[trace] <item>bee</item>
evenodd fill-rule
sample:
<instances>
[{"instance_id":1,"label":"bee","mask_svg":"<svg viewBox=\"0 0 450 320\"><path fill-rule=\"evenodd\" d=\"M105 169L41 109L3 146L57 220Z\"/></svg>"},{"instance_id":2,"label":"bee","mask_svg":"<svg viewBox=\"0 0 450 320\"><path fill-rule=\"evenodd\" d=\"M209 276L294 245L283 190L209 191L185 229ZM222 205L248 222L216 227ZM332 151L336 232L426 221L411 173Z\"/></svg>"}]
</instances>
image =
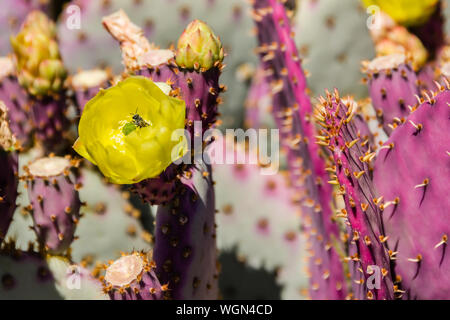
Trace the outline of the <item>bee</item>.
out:
<instances>
[{"instance_id":1,"label":"bee","mask_svg":"<svg viewBox=\"0 0 450 320\"><path fill-rule=\"evenodd\" d=\"M123 130L124 135L127 135L136 130L137 128L141 128L148 127L150 124L146 121L138 114L138 110L136 108L136 112L131 114L132 116L132 121L125 124L125 125L122 130Z\"/></svg>"},{"instance_id":2,"label":"bee","mask_svg":"<svg viewBox=\"0 0 450 320\"><path fill-rule=\"evenodd\" d=\"M149 123L144 120L137 112L138 112L137 108L136 111L133 115L132 113L133 124L137 127L141 128L149 126Z\"/></svg>"}]
</instances>

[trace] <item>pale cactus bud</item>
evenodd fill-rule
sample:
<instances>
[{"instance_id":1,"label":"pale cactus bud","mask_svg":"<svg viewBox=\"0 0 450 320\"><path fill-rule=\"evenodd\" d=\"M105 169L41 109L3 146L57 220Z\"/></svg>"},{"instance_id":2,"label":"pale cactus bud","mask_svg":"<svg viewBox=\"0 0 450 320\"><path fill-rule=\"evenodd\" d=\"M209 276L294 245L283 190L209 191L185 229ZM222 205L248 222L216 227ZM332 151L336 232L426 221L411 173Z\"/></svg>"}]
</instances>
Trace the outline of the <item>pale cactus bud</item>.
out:
<instances>
[{"instance_id":1,"label":"pale cactus bud","mask_svg":"<svg viewBox=\"0 0 450 320\"><path fill-rule=\"evenodd\" d=\"M66 71L61 61L58 46L56 39L55 25L45 14L39 11L33 11L27 17L18 34L10 38L12 47L16 58L19 82L30 94L38 96L43 96L54 93L58 93L62 88L66 76Z\"/></svg>"},{"instance_id":2,"label":"pale cactus bud","mask_svg":"<svg viewBox=\"0 0 450 320\"><path fill-rule=\"evenodd\" d=\"M189 69L200 69L207 70L219 63L223 61L224 53L222 45L219 38L214 33L210 27L205 23L199 20L193 20L186 28L178 41L176 57L176 61L179 66Z\"/></svg>"}]
</instances>

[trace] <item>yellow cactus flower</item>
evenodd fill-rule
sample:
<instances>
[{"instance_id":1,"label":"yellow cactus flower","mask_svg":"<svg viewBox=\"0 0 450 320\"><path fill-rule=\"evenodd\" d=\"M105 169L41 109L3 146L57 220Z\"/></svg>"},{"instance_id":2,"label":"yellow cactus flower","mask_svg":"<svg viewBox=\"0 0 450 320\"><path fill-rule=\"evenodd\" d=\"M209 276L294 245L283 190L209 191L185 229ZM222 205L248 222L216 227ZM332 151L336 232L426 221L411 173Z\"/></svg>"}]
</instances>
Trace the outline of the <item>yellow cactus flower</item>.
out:
<instances>
[{"instance_id":1,"label":"yellow cactus flower","mask_svg":"<svg viewBox=\"0 0 450 320\"><path fill-rule=\"evenodd\" d=\"M365 6L368 7L372 5L376 5L383 11L393 18L396 22L408 27L420 25L426 22L435 11L440 0L362 0Z\"/></svg>"},{"instance_id":2,"label":"yellow cactus flower","mask_svg":"<svg viewBox=\"0 0 450 320\"><path fill-rule=\"evenodd\" d=\"M166 95L160 87L149 79L139 76L132 76L105 90L101 90L97 95L86 104L79 123L79 137L74 145L74 149L82 156L97 166L110 182L118 184L132 184L150 178L156 177L162 172L174 161L182 157L187 150L182 138L177 141L172 141L172 134L175 130L184 129L185 123L186 106L184 101ZM173 159L172 154L179 156L177 159Z\"/></svg>"}]
</instances>

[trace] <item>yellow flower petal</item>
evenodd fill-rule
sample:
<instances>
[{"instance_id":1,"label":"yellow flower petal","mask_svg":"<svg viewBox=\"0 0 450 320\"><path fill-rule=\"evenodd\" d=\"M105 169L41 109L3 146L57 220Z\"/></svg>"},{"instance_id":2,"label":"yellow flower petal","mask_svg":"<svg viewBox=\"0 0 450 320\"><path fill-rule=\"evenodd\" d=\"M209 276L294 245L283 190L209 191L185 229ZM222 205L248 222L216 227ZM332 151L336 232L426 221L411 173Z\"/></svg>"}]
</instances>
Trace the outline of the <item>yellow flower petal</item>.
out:
<instances>
[{"instance_id":1,"label":"yellow flower petal","mask_svg":"<svg viewBox=\"0 0 450 320\"><path fill-rule=\"evenodd\" d=\"M96 165L95 161L91 158L87 150L81 140L78 138L75 142L73 146L74 150L79 154L95 165Z\"/></svg>"}]
</instances>

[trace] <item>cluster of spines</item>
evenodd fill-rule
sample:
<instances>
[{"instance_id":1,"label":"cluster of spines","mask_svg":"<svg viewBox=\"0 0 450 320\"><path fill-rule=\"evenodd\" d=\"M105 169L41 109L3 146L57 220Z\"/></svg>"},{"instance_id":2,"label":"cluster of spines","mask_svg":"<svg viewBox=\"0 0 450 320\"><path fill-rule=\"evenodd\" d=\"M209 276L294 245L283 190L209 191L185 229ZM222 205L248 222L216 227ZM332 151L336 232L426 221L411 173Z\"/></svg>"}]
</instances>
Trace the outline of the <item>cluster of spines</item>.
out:
<instances>
[{"instance_id":1,"label":"cluster of spines","mask_svg":"<svg viewBox=\"0 0 450 320\"><path fill-rule=\"evenodd\" d=\"M29 98L30 107L32 111L35 134L36 141L42 145L47 152L54 151L61 152L64 150L66 141L68 137L66 133L70 125L70 121L68 118L68 107L65 93L60 93L52 96L48 96L40 99Z\"/></svg>"},{"instance_id":2,"label":"cluster of spines","mask_svg":"<svg viewBox=\"0 0 450 320\"><path fill-rule=\"evenodd\" d=\"M141 197L142 201L149 203L152 205L165 205L172 200L176 193L176 191L179 186L179 181L180 177L185 169L184 166L179 166L172 164L162 172L158 177L144 180L144 181L137 183L132 186L130 190L136 193Z\"/></svg>"},{"instance_id":3,"label":"cluster of spines","mask_svg":"<svg viewBox=\"0 0 450 320\"><path fill-rule=\"evenodd\" d=\"M356 130L356 135L360 140L360 145L364 152L368 151L370 149L376 151L377 147L376 142L376 134L372 133L369 126L368 121L370 120L370 116L364 114L361 105L357 102L351 97L345 97L347 98L342 98L342 102L350 108L355 108L354 113L353 120Z\"/></svg>"},{"instance_id":4,"label":"cluster of spines","mask_svg":"<svg viewBox=\"0 0 450 320\"><path fill-rule=\"evenodd\" d=\"M419 82L415 72L405 56L400 54L394 54L377 58L368 63L364 63L369 91L378 119L384 130L389 135L398 125L402 124L412 108L417 105L416 98L420 93L419 88Z\"/></svg>"},{"instance_id":5,"label":"cluster of spines","mask_svg":"<svg viewBox=\"0 0 450 320\"><path fill-rule=\"evenodd\" d=\"M392 276L390 269L390 261L387 248L385 244L387 238L384 233L384 229L381 212L377 205L382 199L378 198L372 184L369 164L375 156L374 152L363 150L360 145L360 139L357 135L357 129L352 119L356 111L354 103L343 103L336 89L333 96L327 91L327 98L320 97L320 108L316 109L320 118L324 119L322 123L324 130L324 134L321 139L328 147L333 156L334 164L331 168L331 177L330 184L337 185L345 203L345 209L340 210L339 215L347 220L351 228L351 242L356 244L357 250L354 255L350 257L351 260L361 264L363 274L366 279L370 277L369 268L375 265L380 268L383 276L382 287L372 291L367 289L367 299L394 299ZM365 281L360 283L364 285Z\"/></svg>"}]
</instances>

